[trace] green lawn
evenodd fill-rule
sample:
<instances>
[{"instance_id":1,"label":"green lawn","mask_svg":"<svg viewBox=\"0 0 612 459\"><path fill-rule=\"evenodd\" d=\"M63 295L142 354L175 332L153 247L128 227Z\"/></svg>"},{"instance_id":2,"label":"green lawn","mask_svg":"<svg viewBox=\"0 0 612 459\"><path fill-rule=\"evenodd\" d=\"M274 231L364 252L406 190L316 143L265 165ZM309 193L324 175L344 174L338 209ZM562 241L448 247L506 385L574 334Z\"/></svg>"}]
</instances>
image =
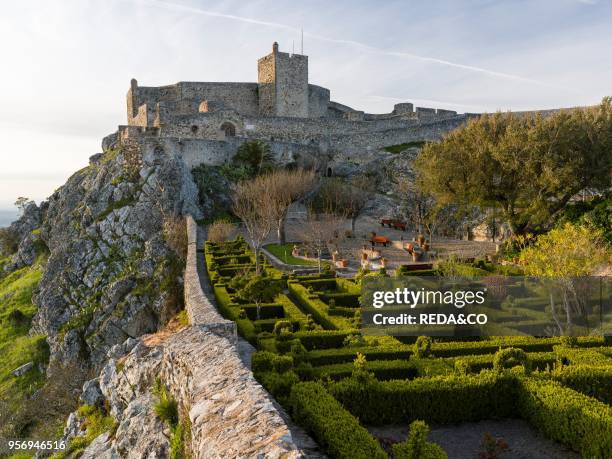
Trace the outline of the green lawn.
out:
<instances>
[{"instance_id":1,"label":"green lawn","mask_svg":"<svg viewBox=\"0 0 612 459\"><path fill-rule=\"evenodd\" d=\"M294 244L292 243L285 244L270 244L265 246L264 248L280 260L288 264L293 265L297 265L312 266L317 264L316 261L309 261L294 257L291 254Z\"/></svg>"}]
</instances>

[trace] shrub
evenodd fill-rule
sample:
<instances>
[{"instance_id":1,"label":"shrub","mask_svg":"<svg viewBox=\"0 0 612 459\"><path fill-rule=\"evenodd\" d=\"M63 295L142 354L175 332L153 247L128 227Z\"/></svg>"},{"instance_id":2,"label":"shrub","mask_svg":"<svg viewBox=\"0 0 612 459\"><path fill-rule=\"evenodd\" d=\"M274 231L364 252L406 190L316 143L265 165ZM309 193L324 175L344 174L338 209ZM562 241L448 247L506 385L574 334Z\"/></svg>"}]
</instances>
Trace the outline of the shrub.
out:
<instances>
[{"instance_id":1,"label":"shrub","mask_svg":"<svg viewBox=\"0 0 612 459\"><path fill-rule=\"evenodd\" d=\"M261 373L257 375L257 378L261 383L279 402L283 403L289 395L293 386L301 381L294 371L288 371L281 374L274 371L271 372Z\"/></svg>"},{"instance_id":2,"label":"shrub","mask_svg":"<svg viewBox=\"0 0 612 459\"><path fill-rule=\"evenodd\" d=\"M275 323L274 328L273 330L275 335L279 338L284 335L290 334L292 331L292 325L290 321L286 320L280 320Z\"/></svg>"},{"instance_id":3,"label":"shrub","mask_svg":"<svg viewBox=\"0 0 612 459\"><path fill-rule=\"evenodd\" d=\"M360 334L353 334L346 337L343 342L343 346L346 347L362 347L367 346L367 344L364 337Z\"/></svg>"},{"instance_id":4,"label":"shrub","mask_svg":"<svg viewBox=\"0 0 612 459\"><path fill-rule=\"evenodd\" d=\"M295 385L292 390L289 401L294 420L311 434L322 447L330 457L345 459L387 459L388 457L376 440L369 433L366 429L359 424L358 420L342 407L340 403L332 396L326 390L321 384L312 382L303 382Z\"/></svg>"},{"instance_id":5,"label":"shrub","mask_svg":"<svg viewBox=\"0 0 612 459\"><path fill-rule=\"evenodd\" d=\"M565 335L560 337L560 341L561 345L568 347L576 347L578 342L577 338L574 336L567 336Z\"/></svg>"},{"instance_id":6,"label":"shrub","mask_svg":"<svg viewBox=\"0 0 612 459\"><path fill-rule=\"evenodd\" d=\"M273 367L273 362L277 355L271 352L265 351L259 351L252 354L251 361L251 368L254 373L263 372L267 372L272 371Z\"/></svg>"},{"instance_id":7,"label":"shrub","mask_svg":"<svg viewBox=\"0 0 612 459\"><path fill-rule=\"evenodd\" d=\"M530 369L530 361L527 354L522 349L514 348L509 348L505 349L501 349L495 353L493 360L493 367L497 372L517 366L523 366L528 372Z\"/></svg>"},{"instance_id":8,"label":"shrub","mask_svg":"<svg viewBox=\"0 0 612 459\"><path fill-rule=\"evenodd\" d=\"M593 458L608 458L612 450L612 408L608 405L568 388L561 386L558 382L538 380L533 378L522 378L520 382L520 388L517 401L521 416L537 427L550 438L563 443L579 453L584 457Z\"/></svg>"},{"instance_id":9,"label":"shrub","mask_svg":"<svg viewBox=\"0 0 612 459\"><path fill-rule=\"evenodd\" d=\"M414 345L413 351L413 355L417 358L423 358L431 356L431 351L432 341L431 337L425 336L419 336L416 341Z\"/></svg>"},{"instance_id":10,"label":"shrub","mask_svg":"<svg viewBox=\"0 0 612 459\"><path fill-rule=\"evenodd\" d=\"M207 237L209 241L217 243L225 242L231 239L234 235L236 231L236 226L227 219L223 218L214 221L208 228L208 233Z\"/></svg>"},{"instance_id":11,"label":"shrub","mask_svg":"<svg viewBox=\"0 0 612 459\"><path fill-rule=\"evenodd\" d=\"M171 427L175 427L178 423L178 405L176 401L168 392L166 387L157 379L153 390L154 394L158 396L159 400L154 406L154 411L157 417L168 424Z\"/></svg>"},{"instance_id":12,"label":"shrub","mask_svg":"<svg viewBox=\"0 0 612 459\"><path fill-rule=\"evenodd\" d=\"M165 241L178 258L183 261L186 260L188 243L187 239L186 220L175 215L175 217L164 217L163 224L163 233Z\"/></svg>"},{"instance_id":13,"label":"shrub","mask_svg":"<svg viewBox=\"0 0 612 459\"><path fill-rule=\"evenodd\" d=\"M441 447L435 444L426 442L429 429L425 422L416 420L410 424L408 439L404 442L393 445L393 453L396 459L444 459L448 457Z\"/></svg>"}]
</instances>

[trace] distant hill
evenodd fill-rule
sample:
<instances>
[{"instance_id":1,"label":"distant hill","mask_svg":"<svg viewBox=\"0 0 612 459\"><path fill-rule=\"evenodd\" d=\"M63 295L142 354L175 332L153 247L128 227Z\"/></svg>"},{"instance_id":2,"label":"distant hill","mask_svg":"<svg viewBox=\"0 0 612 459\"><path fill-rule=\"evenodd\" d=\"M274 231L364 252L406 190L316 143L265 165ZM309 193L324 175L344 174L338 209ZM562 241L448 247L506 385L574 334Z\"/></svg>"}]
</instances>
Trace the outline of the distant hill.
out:
<instances>
[{"instance_id":1,"label":"distant hill","mask_svg":"<svg viewBox=\"0 0 612 459\"><path fill-rule=\"evenodd\" d=\"M0 227L4 227L8 226L14 221L18 218L18 213L16 209L14 210L4 210L0 209Z\"/></svg>"}]
</instances>

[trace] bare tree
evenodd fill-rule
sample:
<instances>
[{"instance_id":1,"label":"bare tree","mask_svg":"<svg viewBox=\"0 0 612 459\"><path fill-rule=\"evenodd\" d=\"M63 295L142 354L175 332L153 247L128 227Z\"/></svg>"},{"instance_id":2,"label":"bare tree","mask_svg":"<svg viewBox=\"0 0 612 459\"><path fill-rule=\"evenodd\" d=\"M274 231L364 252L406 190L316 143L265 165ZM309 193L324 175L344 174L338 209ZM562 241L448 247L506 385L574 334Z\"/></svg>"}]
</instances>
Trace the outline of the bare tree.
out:
<instances>
[{"instance_id":1,"label":"bare tree","mask_svg":"<svg viewBox=\"0 0 612 459\"><path fill-rule=\"evenodd\" d=\"M301 223L297 231L298 235L304 247L314 252L317 256L319 273L322 268L322 256L325 250L332 252L339 249L339 245L342 239L343 233L342 229L344 224L345 219L337 214L329 212L325 213L318 213L313 209L309 209L307 220Z\"/></svg>"},{"instance_id":2,"label":"bare tree","mask_svg":"<svg viewBox=\"0 0 612 459\"><path fill-rule=\"evenodd\" d=\"M267 194L267 189L268 181L265 176L258 176L253 179L244 181L236 185L232 197L234 214L240 218L244 225L248 236L249 241L255 253L256 265L256 273L261 274L260 257L260 251L264 242L274 227L275 217L272 204Z\"/></svg>"},{"instance_id":3,"label":"bare tree","mask_svg":"<svg viewBox=\"0 0 612 459\"><path fill-rule=\"evenodd\" d=\"M295 202L303 198L308 192L312 190L315 184L315 173L311 170L295 169L297 170L276 170L264 176L263 180L266 184L266 191L275 225L279 244L284 244L286 240L285 223L289 207Z\"/></svg>"},{"instance_id":4,"label":"bare tree","mask_svg":"<svg viewBox=\"0 0 612 459\"><path fill-rule=\"evenodd\" d=\"M331 212L337 215L349 218L351 222L351 231L355 232L355 224L357 219L362 212L369 198L368 192L362 187L362 183L360 178L355 179L353 184L344 181L338 178L328 178L323 181L317 194L316 201L317 207L324 212Z\"/></svg>"},{"instance_id":5,"label":"bare tree","mask_svg":"<svg viewBox=\"0 0 612 459\"><path fill-rule=\"evenodd\" d=\"M229 240L235 235L236 229L236 225L226 219L218 219L209 225L208 230L208 240L215 242L224 242Z\"/></svg>"}]
</instances>

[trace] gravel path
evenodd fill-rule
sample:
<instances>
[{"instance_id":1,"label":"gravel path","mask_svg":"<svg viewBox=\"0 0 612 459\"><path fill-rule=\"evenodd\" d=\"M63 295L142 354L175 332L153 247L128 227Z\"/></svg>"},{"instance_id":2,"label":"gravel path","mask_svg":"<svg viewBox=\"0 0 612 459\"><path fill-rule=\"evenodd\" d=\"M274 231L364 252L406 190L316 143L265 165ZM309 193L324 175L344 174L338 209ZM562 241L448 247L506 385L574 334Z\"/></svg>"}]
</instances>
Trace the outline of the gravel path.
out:
<instances>
[{"instance_id":1,"label":"gravel path","mask_svg":"<svg viewBox=\"0 0 612 459\"><path fill-rule=\"evenodd\" d=\"M430 441L439 445L445 450L448 455L449 459L477 459L482 436L487 432L496 438L503 438L510 448L500 455L498 459L580 459L579 455L562 445L544 437L525 421L517 419L507 419L505 420L489 420L452 426L432 427L428 437ZM399 441L403 441L407 438L408 430L406 426L369 427L370 432L377 437L384 437Z\"/></svg>"}]
</instances>

